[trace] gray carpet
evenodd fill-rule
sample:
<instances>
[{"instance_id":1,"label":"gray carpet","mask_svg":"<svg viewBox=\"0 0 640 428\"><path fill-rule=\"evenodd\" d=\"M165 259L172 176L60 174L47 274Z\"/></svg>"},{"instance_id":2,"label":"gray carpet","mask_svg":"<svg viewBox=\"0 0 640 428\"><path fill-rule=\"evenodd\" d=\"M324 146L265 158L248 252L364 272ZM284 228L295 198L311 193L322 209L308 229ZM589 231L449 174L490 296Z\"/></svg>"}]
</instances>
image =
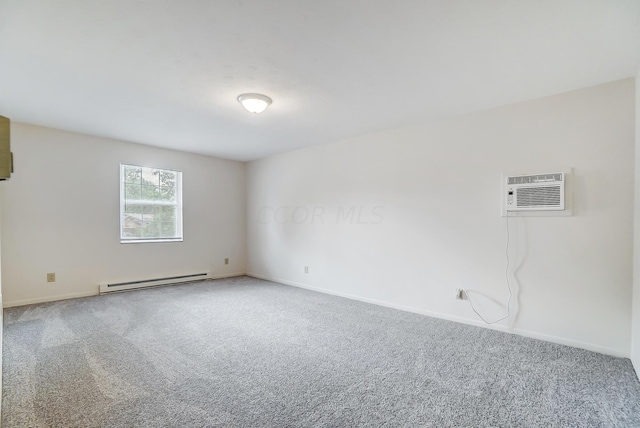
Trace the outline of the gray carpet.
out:
<instances>
[{"instance_id":1,"label":"gray carpet","mask_svg":"<svg viewBox=\"0 0 640 428\"><path fill-rule=\"evenodd\" d=\"M2 411L2 427L486 427L640 427L640 385L628 360L399 311L245 277L5 309Z\"/></svg>"}]
</instances>

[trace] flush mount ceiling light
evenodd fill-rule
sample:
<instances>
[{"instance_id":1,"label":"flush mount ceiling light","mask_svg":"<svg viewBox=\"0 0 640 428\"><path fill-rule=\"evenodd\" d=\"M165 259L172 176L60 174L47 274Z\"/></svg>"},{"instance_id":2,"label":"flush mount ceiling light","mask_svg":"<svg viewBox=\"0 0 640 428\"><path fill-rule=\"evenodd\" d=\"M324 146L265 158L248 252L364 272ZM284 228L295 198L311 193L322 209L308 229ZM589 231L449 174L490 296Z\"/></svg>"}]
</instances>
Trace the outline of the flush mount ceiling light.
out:
<instances>
[{"instance_id":1,"label":"flush mount ceiling light","mask_svg":"<svg viewBox=\"0 0 640 428\"><path fill-rule=\"evenodd\" d=\"M252 113L261 113L272 103L272 99L264 95L255 93L246 93L238 96L238 100L243 106L246 110Z\"/></svg>"}]
</instances>

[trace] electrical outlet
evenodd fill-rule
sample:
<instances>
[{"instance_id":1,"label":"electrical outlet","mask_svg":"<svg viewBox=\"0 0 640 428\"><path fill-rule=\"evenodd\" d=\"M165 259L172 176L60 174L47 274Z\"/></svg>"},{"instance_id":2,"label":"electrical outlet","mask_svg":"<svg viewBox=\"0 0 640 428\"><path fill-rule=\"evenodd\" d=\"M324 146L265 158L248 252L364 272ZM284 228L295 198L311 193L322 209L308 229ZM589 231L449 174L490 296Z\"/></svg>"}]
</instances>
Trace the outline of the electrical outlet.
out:
<instances>
[{"instance_id":1,"label":"electrical outlet","mask_svg":"<svg viewBox=\"0 0 640 428\"><path fill-rule=\"evenodd\" d=\"M309 273L309 269L308 266L304 266L304 273L307 274Z\"/></svg>"},{"instance_id":2,"label":"electrical outlet","mask_svg":"<svg viewBox=\"0 0 640 428\"><path fill-rule=\"evenodd\" d=\"M460 288L456 289L455 299L458 300L464 300L465 298L465 290Z\"/></svg>"},{"instance_id":3,"label":"electrical outlet","mask_svg":"<svg viewBox=\"0 0 640 428\"><path fill-rule=\"evenodd\" d=\"M225 258L224 260L224 264L227 265L229 264L229 258Z\"/></svg>"},{"instance_id":4,"label":"electrical outlet","mask_svg":"<svg viewBox=\"0 0 640 428\"><path fill-rule=\"evenodd\" d=\"M47 282L56 282L55 273L47 273Z\"/></svg>"}]
</instances>

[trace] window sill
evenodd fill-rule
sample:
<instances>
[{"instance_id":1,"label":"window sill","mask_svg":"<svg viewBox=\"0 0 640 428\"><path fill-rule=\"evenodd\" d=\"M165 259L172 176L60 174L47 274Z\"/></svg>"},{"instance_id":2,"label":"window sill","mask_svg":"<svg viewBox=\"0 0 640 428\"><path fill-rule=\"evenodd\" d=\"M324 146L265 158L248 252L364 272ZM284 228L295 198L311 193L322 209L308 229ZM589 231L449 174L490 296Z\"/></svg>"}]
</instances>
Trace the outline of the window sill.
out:
<instances>
[{"instance_id":1,"label":"window sill","mask_svg":"<svg viewBox=\"0 0 640 428\"><path fill-rule=\"evenodd\" d=\"M123 244L129 244L150 243L157 243L178 242L183 242L183 238L177 238L173 239L145 239L125 240L121 240L120 243Z\"/></svg>"}]
</instances>

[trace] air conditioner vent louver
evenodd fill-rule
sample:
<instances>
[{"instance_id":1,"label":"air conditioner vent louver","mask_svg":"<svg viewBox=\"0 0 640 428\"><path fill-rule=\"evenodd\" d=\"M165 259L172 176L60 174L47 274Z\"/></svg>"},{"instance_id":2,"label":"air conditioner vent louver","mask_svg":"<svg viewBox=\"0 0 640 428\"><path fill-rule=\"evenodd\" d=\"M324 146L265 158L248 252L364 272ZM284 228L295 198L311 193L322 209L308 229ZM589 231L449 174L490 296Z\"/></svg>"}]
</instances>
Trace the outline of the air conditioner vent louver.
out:
<instances>
[{"instance_id":1,"label":"air conditioner vent louver","mask_svg":"<svg viewBox=\"0 0 640 428\"><path fill-rule=\"evenodd\" d=\"M565 209L565 178L564 173L548 173L544 174L538 174L506 177L506 189L505 202L507 211L556 211Z\"/></svg>"},{"instance_id":2,"label":"air conditioner vent louver","mask_svg":"<svg viewBox=\"0 0 640 428\"><path fill-rule=\"evenodd\" d=\"M543 174L511 177L508 177L508 185L517 184L540 183L545 183L557 181L562 181L562 173L554 173L552 174Z\"/></svg>"},{"instance_id":3,"label":"air conditioner vent louver","mask_svg":"<svg viewBox=\"0 0 640 428\"><path fill-rule=\"evenodd\" d=\"M517 207L542 206L559 206L561 203L561 197L560 186L549 186L547 187L527 187L519 188L518 190Z\"/></svg>"}]
</instances>

